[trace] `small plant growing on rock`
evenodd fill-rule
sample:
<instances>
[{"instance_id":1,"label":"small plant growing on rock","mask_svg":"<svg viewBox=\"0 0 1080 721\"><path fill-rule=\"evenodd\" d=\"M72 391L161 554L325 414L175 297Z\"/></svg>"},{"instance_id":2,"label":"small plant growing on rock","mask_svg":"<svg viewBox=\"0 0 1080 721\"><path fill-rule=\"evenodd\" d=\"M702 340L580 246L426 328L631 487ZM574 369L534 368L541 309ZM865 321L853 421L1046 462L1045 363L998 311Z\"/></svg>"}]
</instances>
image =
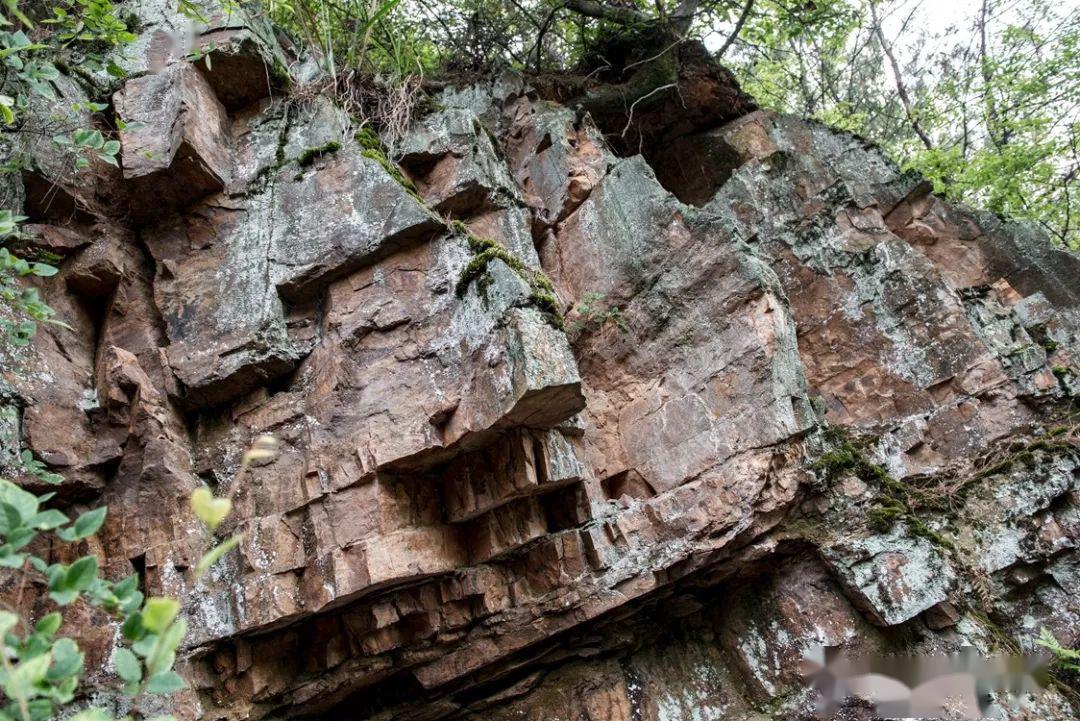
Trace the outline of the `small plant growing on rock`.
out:
<instances>
[{"instance_id":1,"label":"small plant growing on rock","mask_svg":"<svg viewBox=\"0 0 1080 721\"><path fill-rule=\"evenodd\" d=\"M559 330L564 330L564 323L551 281L541 270L532 270L526 267L524 263L498 242L490 239L480 238L471 233L461 220L454 220L447 224L449 230L466 241L473 256L462 271L455 288L455 292L458 297L464 297L474 280L483 295L487 286L487 269L490 262L497 259L504 263L529 285L528 303L540 311L551 326Z\"/></svg>"},{"instance_id":2,"label":"small plant growing on rock","mask_svg":"<svg viewBox=\"0 0 1080 721\"><path fill-rule=\"evenodd\" d=\"M622 311L617 307L604 304L605 297L602 293L591 292L584 295L581 300L571 311L570 315L575 316L575 320L569 324L567 330L571 335L576 337L588 332L598 331L609 325L616 327L622 334L630 331Z\"/></svg>"},{"instance_id":3,"label":"small plant growing on rock","mask_svg":"<svg viewBox=\"0 0 1080 721\"><path fill-rule=\"evenodd\" d=\"M35 553L35 548L84 542L98 532L107 516L106 506L88 511L72 520L58 509L43 508L55 494L34 495L8 480L0 479L0 566L16 574L4 586L14 590L14 598L0 610L0 634L4 639L0 655L0 685L5 703L0 709L0 719L7 721L43 721L70 713L79 693L85 658L75 639L63 635L64 611L81 603L101 609L117 623L124 643L113 651L112 662L122 693L135 699L142 696L171 694L186 688L186 683L173 668L177 652L187 632L187 621L179 615L180 601L166 597L144 598L137 573L115 582L101 578L97 555L81 556L69 564L49 562ZM230 500L216 497L205 486L191 494L191 511L212 534L231 512ZM35 619L24 617L22 602L27 586L45 587L52 611ZM239 473L244 473L251 463L274 456L275 444L271 437L262 437L245 453ZM241 540L236 534L206 553L196 566L195 575L197 579ZM112 714L95 706L69 716L72 721L112 721ZM31 470L36 479L54 484L63 480L59 475ZM164 721L170 717L156 717L155 721Z\"/></svg>"},{"instance_id":4,"label":"small plant growing on rock","mask_svg":"<svg viewBox=\"0 0 1080 721\"><path fill-rule=\"evenodd\" d=\"M1054 656L1055 664L1064 671L1080 673L1080 650L1072 649L1062 646L1053 634L1047 628L1042 628L1040 636L1034 643L1045 648Z\"/></svg>"},{"instance_id":5,"label":"small plant growing on rock","mask_svg":"<svg viewBox=\"0 0 1080 721\"><path fill-rule=\"evenodd\" d=\"M4 316L0 316L0 337L15 346L27 346L35 334L39 322L60 323L54 319L55 311L40 298L37 288L23 285L23 279L30 277L47 277L57 274L55 266L39 262L31 262L14 254L6 248L0 247L0 305L7 311ZM18 235L18 224L26 217L15 215L9 210L0 210L0 239L7 240Z\"/></svg>"},{"instance_id":6,"label":"small plant growing on rock","mask_svg":"<svg viewBox=\"0 0 1080 721\"><path fill-rule=\"evenodd\" d=\"M839 428L831 427L825 430L825 439L832 448L822 454L813 465L813 470L819 475L821 487L827 487L845 474L851 474L866 483L876 485L879 490L874 506L868 511L868 521L871 528L880 533L888 532L896 522L904 521L912 532L944 548L954 549L952 542L926 524L916 513L918 490L896 479L883 467L867 459L860 448L847 438Z\"/></svg>"}]
</instances>

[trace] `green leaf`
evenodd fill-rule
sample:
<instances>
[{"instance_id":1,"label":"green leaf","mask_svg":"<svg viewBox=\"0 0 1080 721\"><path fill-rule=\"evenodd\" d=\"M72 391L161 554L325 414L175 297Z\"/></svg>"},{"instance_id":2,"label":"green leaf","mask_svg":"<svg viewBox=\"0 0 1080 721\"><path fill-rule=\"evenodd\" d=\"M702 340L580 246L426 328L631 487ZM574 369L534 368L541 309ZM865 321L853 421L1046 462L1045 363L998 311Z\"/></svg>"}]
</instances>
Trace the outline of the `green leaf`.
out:
<instances>
[{"instance_id":1,"label":"green leaf","mask_svg":"<svg viewBox=\"0 0 1080 721\"><path fill-rule=\"evenodd\" d=\"M0 60L11 56L15 53L49 48L48 46L40 44L29 44L15 47L10 47L0 50Z\"/></svg>"},{"instance_id":2,"label":"green leaf","mask_svg":"<svg viewBox=\"0 0 1080 721\"><path fill-rule=\"evenodd\" d=\"M186 682L174 671L166 671L155 675L149 679L146 688L147 692L154 694L168 694L177 692L187 688Z\"/></svg>"},{"instance_id":3,"label":"green leaf","mask_svg":"<svg viewBox=\"0 0 1080 721\"><path fill-rule=\"evenodd\" d=\"M13 1L6 1L5 5L10 12L14 16L26 27L31 29L34 27L32 22L19 8L17 3ZM25 36L22 31L18 31L15 35Z\"/></svg>"},{"instance_id":4,"label":"green leaf","mask_svg":"<svg viewBox=\"0 0 1080 721\"><path fill-rule=\"evenodd\" d=\"M146 633L145 629L142 622L142 613L134 612L124 622L121 628L122 635L127 639L131 641L139 641Z\"/></svg>"},{"instance_id":5,"label":"green leaf","mask_svg":"<svg viewBox=\"0 0 1080 721\"><path fill-rule=\"evenodd\" d=\"M52 63L43 62L38 64L35 73L38 78L45 80L54 81L60 79L61 75L60 73Z\"/></svg>"},{"instance_id":6,"label":"green leaf","mask_svg":"<svg viewBox=\"0 0 1080 721\"><path fill-rule=\"evenodd\" d=\"M18 616L8 611L0 611L0 638L4 635L18 624L19 620Z\"/></svg>"},{"instance_id":7,"label":"green leaf","mask_svg":"<svg viewBox=\"0 0 1080 721\"><path fill-rule=\"evenodd\" d=\"M37 94L55 103L58 99L53 85L48 80L40 80L24 76L24 80L29 87Z\"/></svg>"},{"instance_id":8,"label":"green leaf","mask_svg":"<svg viewBox=\"0 0 1080 721\"><path fill-rule=\"evenodd\" d=\"M169 627L157 640L151 652L146 659L147 674L151 676L168 671L172 668L176 658L176 651L185 636L187 629L186 621L181 618Z\"/></svg>"},{"instance_id":9,"label":"green leaf","mask_svg":"<svg viewBox=\"0 0 1080 721\"><path fill-rule=\"evenodd\" d=\"M79 592L74 590L54 590L49 592L49 597L56 603L61 606L65 606L69 605L77 599L79 595Z\"/></svg>"},{"instance_id":10,"label":"green leaf","mask_svg":"<svg viewBox=\"0 0 1080 721\"><path fill-rule=\"evenodd\" d=\"M0 502L0 523L3 527L3 534L9 536L17 530L21 528L24 520L19 509L6 502Z\"/></svg>"},{"instance_id":11,"label":"green leaf","mask_svg":"<svg viewBox=\"0 0 1080 721\"><path fill-rule=\"evenodd\" d=\"M51 699L44 698L30 700L27 704L31 721L51 721L54 717L54 705ZM72 695L69 692L68 696ZM54 689L53 693L56 693Z\"/></svg>"},{"instance_id":12,"label":"green leaf","mask_svg":"<svg viewBox=\"0 0 1080 721\"><path fill-rule=\"evenodd\" d=\"M24 520L32 517L37 513L39 506L38 498L6 480L0 479L0 502L10 505L17 513L20 518ZM4 520L0 519L0 535L5 535L10 532L11 528Z\"/></svg>"},{"instance_id":13,"label":"green leaf","mask_svg":"<svg viewBox=\"0 0 1080 721\"><path fill-rule=\"evenodd\" d=\"M75 130L72 134L72 139L77 146L98 150L102 149L105 142L103 135L99 130L92 128L82 128Z\"/></svg>"},{"instance_id":14,"label":"green leaf","mask_svg":"<svg viewBox=\"0 0 1080 721\"><path fill-rule=\"evenodd\" d=\"M125 681L131 683L139 683L142 679L142 667L140 662L133 652L126 648L119 648L114 652L113 661L116 667L118 675Z\"/></svg>"},{"instance_id":15,"label":"green leaf","mask_svg":"<svg viewBox=\"0 0 1080 721\"><path fill-rule=\"evenodd\" d=\"M33 695L34 687L43 682L52 660L52 653L46 653L39 656L23 661L14 667L4 680L3 687L8 696L14 698L27 698Z\"/></svg>"},{"instance_id":16,"label":"green leaf","mask_svg":"<svg viewBox=\"0 0 1080 721\"><path fill-rule=\"evenodd\" d=\"M98 560L96 556L88 556L79 559L69 567L61 574L56 574L50 579L52 592L50 596L61 606L69 604L73 601L97 579L98 567Z\"/></svg>"},{"instance_id":17,"label":"green leaf","mask_svg":"<svg viewBox=\"0 0 1080 721\"><path fill-rule=\"evenodd\" d=\"M59 269L49 264L41 263L34 263L31 268L33 274L40 277L50 277L56 275Z\"/></svg>"},{"instance_id":18,"label":"green leaf","mask_svg":"<svg viewBox=\"0 0 1080 721\"><path fill-rule=\"evenodd\" d=\"M9 543L0 547L0 567L13 569L22 567L26 559L25 554L14 553Z\"/></svg>"},{"instance_id":19,"label":"green leaf","mask_svg":"<svg viewBox=\"0 0 1080 721\"><path fill-rule=\"evenodd\" d=\"M113 592L119 597L125 597L133 591L137 591L139 580L139 576L137 573L133 573L114 585Z\"/></svg>"},{"instance_id":20,"label":"green leaf","mask_svg":"<svg viewBox=\"0 0 1080 721\"><path fill-rule=\"evenodd\" d=\"M18 550L27 545L36 537L37 533L33 528L23 527L12 531L7 538L7 545L13 550Z\"/></svg>"},{"instance_id":21,"label":"green leaf","mask_svg":"<svg viewBox=\"0 0 1080 721\"><path fill-rule=\"evenodd\" d=\"M132 650L137 654L145 658L152 654L157 643L158 636L156 634L144 633L143 637L137 641L132 646Z\"/></svg>"},{"instance_id":22,"label":"green leaf","mask_svg":"<svg viewBox=\"0 0 1080 721\"><path fill-rule=\"evenodd\" d=\"M53 662L46 676L49 681L56 681L80 674L83 668L84 658L76 643L71 638L59 638L52 647Z\"/></svg>"},{"instance_id":23,"label":"green leaf","mask_svg":"<svg viewBox=\"0 0 1080 721\"><path fill-rule=\"evenodd\" d=\"M181 618L174 623L160 636L159 645L160 650L166 654L175 653L187 632L187 623L185 619Z\"/></svg>"},{"instance_id":24,"label":"green leaf","mask_svg":"<svg viewBox=\"0 0 1080 721\"><path fill-rule=\"evenodd\" d=\"M203 486L193 492L190 499L190 505L197 518L205 524L211 531L215 530L228 515L231 509L231 500L224 498L215 498L209 487Z\"/></svg>"},{"instance_id":25,"label":"green leaf","mask_svg":"<svg viewBox=\"0 0 1080 721\"><path fill-rule=\"evenodd\" d=\"M195 578L198 579L203 575L222 557L231 550L236 547L242 538L239 534L233 536L220 544L202 557L198 563L195 570Z\"/></svg>"},{"instance_id":26,"label":"green leaf","mask_svg":"<svg viewBox=\"0 0 1080 721\"><path fill-rule=\"evenodd\" d=\"M72 542L84 539L93 535L99 530L106 516L107 506L101 507L81 514L72 526L58 530L57 534L63 541Z\"/></svg>"},{"instance_id":27,"label":"green leaf","mask_svg":"<svg viewBox=\"0 0 1080 721\"><path fill-rule=\"evenodd\" d=\"M50 638L55 634L62 624L62 617L60 613L54 611L41 618L35 626L36 632Z\"/></svg>"},{"instance_id":28,"label":"green leaf","mask_svg":"<svg viewBox=\"0 0 1080 721\"><path fill-rule=\"evenodd\" d=\"M142 592L137 590L129 593L120 599L121 612L130 617L130 615L136 613L143 602L144 596Z\"/></svg>"},{"instance_id":29,"label":"green leaf","mask_svg":"<svg viewBox=\"0 0 1080 721\"><path fill-rule=\"evenodd\" d=\"M60 511L53 509L48 509L35 515L27 521L27 525L40 530L51 530L59 527L69 522L68 517Z\"/></svg>"},{"instance_id":30,"label":"green leaf","mask_svg":"<svg viewBox=\"0 0 1080 721\"><path fill-rule=\"evenodd\" d=\"M160 634L170 625L177 615L180 609L179 601L172 598L153 597L146 601L142 614L142 623L146 630L152 633Z\"/></svg>"},{"instance_id":31,"label":"green leaf","mask_svg":"<svg viewBox=\"0 0 1080 721\"><path fill-rule=\"evenodd\" d=\"M70 588L82 590L89 587L89 586L97 576L98 568L98 560L96 556L90 555L79 559L70 566L65 576L65 584Z\"/></svg>"}]
</instances>

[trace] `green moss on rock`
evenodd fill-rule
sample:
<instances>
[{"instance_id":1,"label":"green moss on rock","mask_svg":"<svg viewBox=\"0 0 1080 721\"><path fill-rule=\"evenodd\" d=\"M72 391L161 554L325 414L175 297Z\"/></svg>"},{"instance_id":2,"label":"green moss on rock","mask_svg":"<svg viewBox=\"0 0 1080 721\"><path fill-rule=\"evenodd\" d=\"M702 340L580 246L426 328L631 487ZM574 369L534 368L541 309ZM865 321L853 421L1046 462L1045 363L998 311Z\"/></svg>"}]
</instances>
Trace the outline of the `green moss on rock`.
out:
<instances>
[{"instance_id":1,"label":"green moss on rock","mask_svg":"<svg viewBox=\"0 0 1080 721\"><path fill-rule=\"evenodd\" d=\"M400 185L415 199L423 205L424 203L414 183L406 177L399 167L388 158L384 144L377 133L368 126L364 126L354 134L354 139L361 148L361 156L376 161L383 168L386 173Z\"/></svg>"},{"instance_id":2,"label":"green moss on rock","mask_svg":"<svg viewBox=\"0 0 1080 721\"><path fill-rule=\"evenodd\" d=\"M328 141L322 145L315 147L305 149L297 158L298 165L302 168L308 167L314 163L319 157L340 150L342 146L340 142L336 141Z\"/></svg>"},{"instance_id":3,"label":"green moss on rock","mask_svg":"<svg viewBox=\"0 0 1080 721\"><path fill-rule=\"evenodd\" d=\"M380 164L386 172L408 192L412 196L421 203L424 203L414 183L405 176L400 169L387 158L383 152L369 149L365 149L360 153L365 157L374 160Z\"/></svg>"},{"instance_id":4,"label":"green moss on rock","mask_svg":"<svg viewBox=\"0 0 1080 721\"><path fill-rule=\"evenodd\" d=\"M914 489L893 477L881 466L868 460L856 445L846 438L840 428L830 428L825 431L825 438L835 448L822 454L813 465L813 469L823 474L827 482L831 482L848 473L869 484L877 484L881 490L867 516L870 527L879 533L887 532L896 522L905 521L913 533L947 549L954 549L952 542L931 528L919 518L912 507L911 498Z\"/></svg>"},{"instance_id":5,"label":"green moss on rock","mask_svg":"<svg viewBox=\"0 0 1080 721\"><path fill-rule=\"evenodd\" d=\"M455 287L455 292L458 297L463 297L473 282L484 283L488 264L495 259L502 261L525 281L530 288L529 303L541 311L548 323L557 329L564 330L565 324L559 309L553 286L549 278L541 271L528 269L523 262L512 254L503 246L494 240L478 237L471 233L465 224L459 220L453 220L448 224L451 232L465 239L473 255L461 274Z\"/></svg>"},{"instance_id":6,"label":"green moss on rock","mask_svg":"<svg viewBox=\"0 0 1080 721\"><path fill-rule=\"evenodd\" d=\"M383 153L384 149L383 143L377 133L368 126L364 126L353 136L362 149L369 150L374 150Z\"/></svg>"}]
</instances>

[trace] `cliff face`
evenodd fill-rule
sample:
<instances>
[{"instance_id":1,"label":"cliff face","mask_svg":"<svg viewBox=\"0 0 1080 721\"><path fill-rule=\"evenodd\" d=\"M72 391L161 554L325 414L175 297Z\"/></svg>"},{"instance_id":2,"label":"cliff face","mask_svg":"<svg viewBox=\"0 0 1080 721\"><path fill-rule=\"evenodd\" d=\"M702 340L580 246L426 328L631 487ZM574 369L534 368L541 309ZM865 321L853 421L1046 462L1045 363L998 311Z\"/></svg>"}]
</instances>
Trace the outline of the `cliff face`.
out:
<instances>
[{"instance_id":1,"label":"cliff face","mask_svg":"<svg viewBox=\"0 0 1080 721\"><path fill-rule=\"evenodd\" d=\"M693 77L691 124L675 108L641 109L651 133L642 154L617 156L574 101L545 100L516 75L443 92L402 142L399 169L329 100L298 101L272 86L276 55L249 28L212 29L213 67L169 59L160 42L142 40L132 76L114 96L124 166L65 181L43 146L14 193L41 248L63 255L60 272L42 290L73 329L42 329L30 353L5 359L0 387L5 448L25 447L67 478L59 499L77 507L109 504L107 526L89 546L112 576L143 571L147 593L180 596L192 629L184 671L192 683L176 714L189 718L668 720L793 718L808 702L797 672L803 649L819 644L871 651L1005 650L1050 628L1065 645L1080 643L1080 456L1073 404L1080 391L1080 262L1032 229L944 202L861 140L810 122L757 110L720 71ZM204 482L236 504L227 533L243 532L241 547L196 585L190 568L208 544L186 506L189 493ZM85 611L80 625L93 664L106 662L117 630ZM277 437L280 455L236 479L240 455L256 435ZM1038 718L1072 718L1064 689L1042 697Z\"/></svg>"}]
</instances>

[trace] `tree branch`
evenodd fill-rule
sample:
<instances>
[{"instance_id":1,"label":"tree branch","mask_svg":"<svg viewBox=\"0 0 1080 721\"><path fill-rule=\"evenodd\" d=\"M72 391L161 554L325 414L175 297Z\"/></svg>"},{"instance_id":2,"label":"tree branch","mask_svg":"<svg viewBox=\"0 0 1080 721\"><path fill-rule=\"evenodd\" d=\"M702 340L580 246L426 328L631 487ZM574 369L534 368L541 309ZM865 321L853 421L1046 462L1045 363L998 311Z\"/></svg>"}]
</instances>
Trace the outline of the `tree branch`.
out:
<instances>
[{"instance_id":1,"label":"tree branch","mask_svg":"<svg viewBox=\"0 0 1080 721\"><path fill-rule=\"evenodd\" d=\"M638 11L627 8L611 6L597 0L564 0L564 7L579 14L598 19L606 20L625 25L647 22L651 20L649 16Z\"/></svg>"},{"instance_id":2,"label":"tree branch","mask_svg":"<svg viewBox=\"0 0 1080 721\"><path fill-rule=\"evenodd\" d=\"M877 13L876 2L872 1L869 4L875 33L888 60L893 73L898 95L910 123L914 131L928 150L933 150L934 144L930 137L921 126L904 83L901 69L890 44L886 39Z\"/></svg>"},{"instance_id":3,"label":"tree branch","mask_svg":"<svg viewBox=\"0 0 1080 721\"><path fill-rule=\"evenodd\" d=\"M681 0L671 16L671 27L675 30L678 35L683 36L690 30L701 0Z\"/></svg>"},{"instance_id":4,"label":"tree branch","mask_svg":"<svg viewBox=\"0 0 1080 721\"><path fill-rule=\"evenodd\" d=\"M751 11L754 4L754 0L747 0L732 32L719 49L716 54L717 58L721 58L737 38L748 19Z\"/></svg>"}]
</instances>

